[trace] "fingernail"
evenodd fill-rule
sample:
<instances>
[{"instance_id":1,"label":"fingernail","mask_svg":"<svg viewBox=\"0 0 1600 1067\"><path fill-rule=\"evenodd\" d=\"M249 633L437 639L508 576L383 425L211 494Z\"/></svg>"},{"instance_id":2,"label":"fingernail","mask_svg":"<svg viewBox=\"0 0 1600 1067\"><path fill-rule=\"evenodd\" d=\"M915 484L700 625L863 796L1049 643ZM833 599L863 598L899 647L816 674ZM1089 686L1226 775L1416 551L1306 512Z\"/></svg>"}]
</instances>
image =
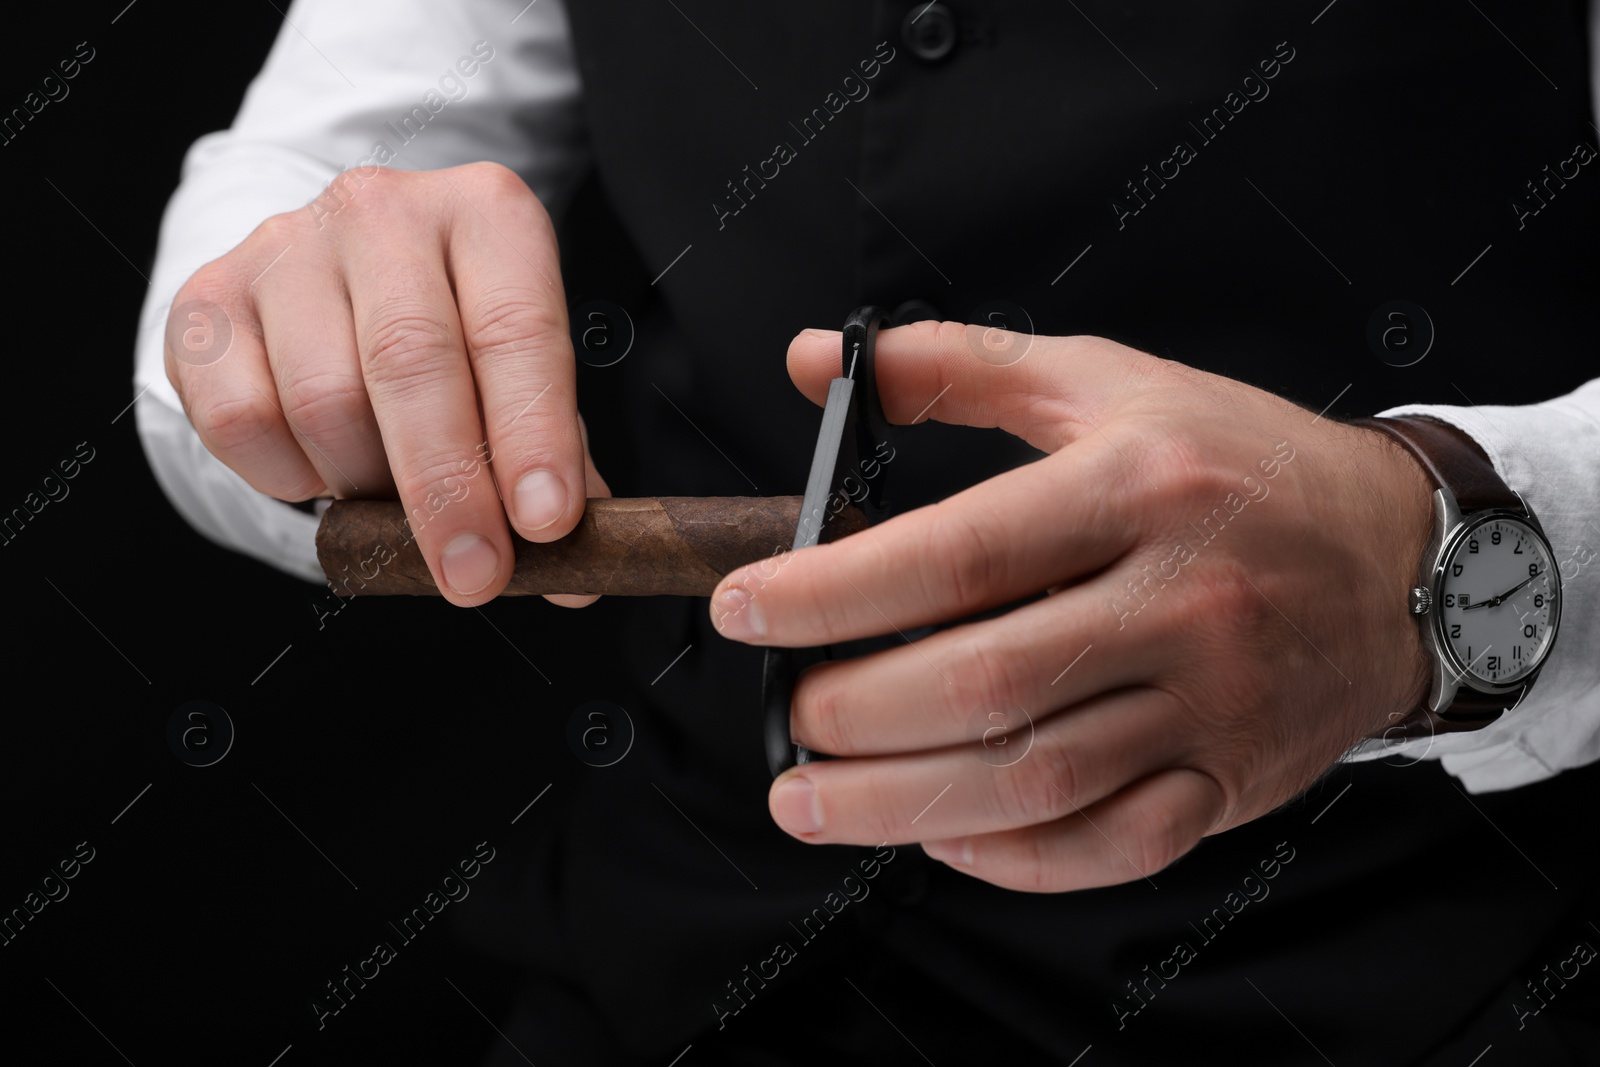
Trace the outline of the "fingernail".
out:
<instances>
[{"instance_id":1,"label":"fingernail","mask_svg":"<svg viewBox=\"0 0 1600 1067\"><path fill-rule=\"evenodd\" d=\"M807 328L802 331L803 334L809 337L825 340L838 340L841 336L840 331L812 328Z\"/></svg>"},{"instance_id":2,"label":"fingernail","mask_svg":"<svg viewBox=\"0 0 1600 1067\"><path fill-rule=\"evenodd\" d=\"M770 806L774 819L781 828L792 834L804 834L815 833L823 828L823 819L820 799L814 787L805 776L796 775L774 786Z\"/></svg>"},{"instance_id":3,"label":"fingernail","mask_svg":"<svg viewBox=\"0 0 1600 1067\"><path fill-rule=\"evenodd\" d=\"M766 636L767 630L764 616L754 597L743 588L735 586L726 590L717 597L713 604L716 627L723 636L736 640L757 640Z\"/></svg>"},{"instance_id":4,"label":"fingernail","mask_svg":"<svg viewBox=\"0 0 1600 1067\"><path fill-rule=\"evenodd\" d=\"M523 476L517 484L515 491L515 507L519 524L526 530L535 531L545 529L557 521L564 512L566 505L566 489L561 479L549 470L537 469Z\"/></svg>"},{"instance_id":5,"label":"fingernail","mask_svg":"<svg viewBox=\"0 0 1600 1067\"><path fill-rule=\"evenodd\" d=\"M441 565L445 580L456 593L465 596L476 594L488 586L496 577L499 567L498 553L489 541L476 533L462 533L446 544L441 557Z\"/></svg>"},{"instance_id":6,"label":"fingernail","mask_svg":"<svg viewBox=\"0 0 1600 1067\"><path fill-rule=\"evenodd\" d=\"M971 838L959 838L925 842L921 846L927 854L934 859L948 864L969 867L973 865L973 851Z\"/></svg>"}]
</instances>

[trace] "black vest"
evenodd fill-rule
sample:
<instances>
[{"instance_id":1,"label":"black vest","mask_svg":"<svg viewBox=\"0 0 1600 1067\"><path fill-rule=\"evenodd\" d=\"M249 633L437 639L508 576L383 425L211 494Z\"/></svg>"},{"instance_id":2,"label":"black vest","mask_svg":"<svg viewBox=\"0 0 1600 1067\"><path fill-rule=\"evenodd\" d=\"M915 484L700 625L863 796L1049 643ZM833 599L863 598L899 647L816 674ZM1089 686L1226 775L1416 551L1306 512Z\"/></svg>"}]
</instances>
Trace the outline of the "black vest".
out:
<instances>
[{"instance_id":1,"label":"black vest","mask_svg":"<svg viewBox=\"0 0 1600 1067\"><path fill-rule=\"evenodd\" d=\"M1004 306L1008 323L1044 334L1096 334L1264 387L1317 410L1360 415L1406 401L1524 403L1563 393L1597 372L1600 174L1593 150L1584 4L1322 2L1178 4L949 2L904 28L923 3L569 2L596 168L562 228L568 294L585 328L598 299L626 308L633 346L619 363L583 368L579 391L598 462L619 495L793 493L802 487L819 414L788 382L783 352L798 329L837 326L855 305L925 300L944 317L976 322ZM641 1054L719 1041L719 1012L728 1034L783 1015L785 987L840 990L836 1014L795 1021L795 1046L853 1011L880 1025L839 978L878 974L892 960L944 999L902 1004L901 1028L1032 1042L1065 1060L1094 1045L1086 1062L1320 1062L1285 1018L1337 1063L1413 1063L1506 1040L1518 1062L1559 1062L1558 1019L1582 1016L1577 985L1519 1032L1516 997L1581 937L1596 837L1585 817L1558 827L1550 811L1594 811L1593 772L1469 802L1436 765L1340 767L1301 803L1210 841L1150 884L1045 898L998 891L898 850L872 896L812 944L796 928L863 852L795 844L767 823L757 701L759 655L716 638L701 601L627 605L628 681L611 684L639 722L641 752L571 809L552 883L560 914L524 907L522 922L566 922L570 941L532 941L550 990L567 990L540 1025L555 1029L598 1018ZM918 426L897 486L906 503L936 499L1032 455L998 433ZM1283 841L1290 853L1264 899L1230 909ZM786 938L801 957L769 984L747 977ZM649 684L658 668L691 643L669 686Z\"/></svg>"}]
</instances>

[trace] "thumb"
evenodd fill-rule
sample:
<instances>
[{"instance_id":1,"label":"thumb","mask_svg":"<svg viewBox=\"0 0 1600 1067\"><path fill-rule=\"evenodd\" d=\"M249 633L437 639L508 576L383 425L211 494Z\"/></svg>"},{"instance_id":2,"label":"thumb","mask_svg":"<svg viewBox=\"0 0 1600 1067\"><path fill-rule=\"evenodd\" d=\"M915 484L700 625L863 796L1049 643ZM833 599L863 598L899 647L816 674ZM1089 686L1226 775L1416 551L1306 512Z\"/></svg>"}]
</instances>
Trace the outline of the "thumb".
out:
<instances>
[{"instance_id":1,"label":"thumb","mask_svg":"<svg viewBox=\"0 0 1600 1067\"><path fill-rule=\"evenodd\" d=\"M1053 452L1098 424L1128 396L1154 358L1104 339L1089 337L1045 337L956 322L926 321L879 331L875 353L877 382L886 417L893 423L908 424L928 419L976 427L999 427L1043 451ZM836 331L808 329L795 336L788 350L788 370L797 387L816 404L825 402L829 381L843 373L842 335Z\"/></svg>"}]
</instances>

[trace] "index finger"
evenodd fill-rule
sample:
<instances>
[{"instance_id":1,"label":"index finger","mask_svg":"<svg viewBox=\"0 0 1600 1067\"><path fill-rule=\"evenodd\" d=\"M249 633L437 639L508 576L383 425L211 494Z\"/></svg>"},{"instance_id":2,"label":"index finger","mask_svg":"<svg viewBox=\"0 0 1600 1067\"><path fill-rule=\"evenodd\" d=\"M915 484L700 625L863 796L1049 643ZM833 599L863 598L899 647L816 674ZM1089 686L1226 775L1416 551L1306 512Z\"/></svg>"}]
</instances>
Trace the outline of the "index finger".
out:
<instances>
[{"instance_id":1,"label":"index finger","mask_svg":"<svg viewBox=\"0 0 1600 1067\"><path fill-rule=\"evenodd\" d=\"M804 647L903 631L996 607L1100 569L1124 554L1137 533L1124 519L1127 473L1121 450L1097 439L1088 439L1057 454L991 478L944 501L905 514L840 540L743 567L724 578L712 597L712 619L724 637L764 645ZM1023 521L1018 517L1039 513L1040 500L1064 502L1048 512L1051 522Z\"/></svg>"}]
</instances>

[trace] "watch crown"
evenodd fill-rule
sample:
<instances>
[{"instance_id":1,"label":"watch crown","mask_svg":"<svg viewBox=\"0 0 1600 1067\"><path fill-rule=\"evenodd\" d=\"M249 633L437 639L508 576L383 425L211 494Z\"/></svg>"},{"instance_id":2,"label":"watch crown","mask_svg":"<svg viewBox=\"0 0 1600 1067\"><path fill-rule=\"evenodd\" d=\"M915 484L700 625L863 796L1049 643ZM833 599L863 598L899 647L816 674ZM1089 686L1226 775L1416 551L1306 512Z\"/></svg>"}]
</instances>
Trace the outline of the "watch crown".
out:
<instances>
[{"instance_id":1,"label":"watch crown","mask_svg":"<svg viewBox=\"0 0 1600 1067\"><path fill-rule=\"evenodd\" d=\"M1413 587L1410 592L1409 598L1410 610L1413 615L1424 615L1430 610L1432 603L1432 596L1429 590L1421 587Z\"/></svg>"}]
</instances>

